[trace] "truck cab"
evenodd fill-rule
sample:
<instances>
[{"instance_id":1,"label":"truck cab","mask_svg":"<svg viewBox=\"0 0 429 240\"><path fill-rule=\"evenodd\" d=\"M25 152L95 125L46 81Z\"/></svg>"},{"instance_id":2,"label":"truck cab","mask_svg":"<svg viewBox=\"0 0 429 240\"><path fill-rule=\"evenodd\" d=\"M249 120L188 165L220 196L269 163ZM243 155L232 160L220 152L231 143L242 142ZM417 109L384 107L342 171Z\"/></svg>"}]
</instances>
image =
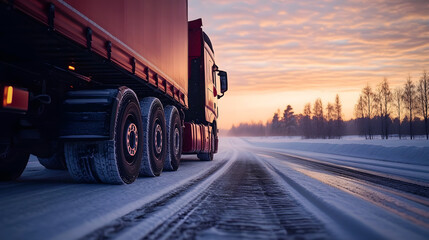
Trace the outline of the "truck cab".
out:
<instances>
[{"instance_id":1,"label":"truck cab","mask_svg":"<svg viewBox=\"0 0 429 240\"><path fill-rule=\"evenodd\" d=\"M200 123L211 123L216 122L218 115L218 107L217 100L223 96L222 94L227 91L227 77L226 72L219 70L218 66L215 63L215 53L210 39L206 33L202 31L202 22L200 18L189 22L189 77L189 86L196 86L189 88L189 109L186 113L186 120L193 121Z\"/></svg>"},{"instance_id":2,"label":"truck cab","mask_svg":"<svg viewBox=\"0 0 429 240\"><path fill-rule=\"evenodd\" d=\"M228 91L227 77L227 73L219 69L215 61L215 52L209 36L202 30L202 20L198 19L189 22L188 26L189 72L189 108L185 113L184 153L212 152L213 153L217 152L218 146L217 126L218 110L218 99L222 97L224 92ZM191 136L199 135L200 131L205 132L201 146L197 143L199 142L198 138L194 141ZM199 157L204 158L200 153ZM211 160L210 157L206 160ZM208 126L206 129L204 126Z\"/></svg>"}]
</instances>

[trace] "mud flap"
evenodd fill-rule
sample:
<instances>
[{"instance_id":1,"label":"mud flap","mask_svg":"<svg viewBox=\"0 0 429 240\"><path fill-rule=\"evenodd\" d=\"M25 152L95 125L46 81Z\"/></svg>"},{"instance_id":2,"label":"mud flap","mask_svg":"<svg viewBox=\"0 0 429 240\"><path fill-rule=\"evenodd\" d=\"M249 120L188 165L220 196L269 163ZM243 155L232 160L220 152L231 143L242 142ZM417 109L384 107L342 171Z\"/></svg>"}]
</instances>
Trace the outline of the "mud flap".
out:
<instances>
[{"instance_id":1,"label":"mud flap","mask_svg":"<svg viewBox=\"0 0 429 240\"><path fill-rule=\"evenodd\" d=\"M73 91L67 93L67 97L63 104L63 110L61 118L62 122L60 130L60 138L66 140L87 140L91 139L98 140L111 140L113 137L113 128L118 105L119 94L121 94L121 88L119 89L89 90Z\"/></svg>"}]
</instances>

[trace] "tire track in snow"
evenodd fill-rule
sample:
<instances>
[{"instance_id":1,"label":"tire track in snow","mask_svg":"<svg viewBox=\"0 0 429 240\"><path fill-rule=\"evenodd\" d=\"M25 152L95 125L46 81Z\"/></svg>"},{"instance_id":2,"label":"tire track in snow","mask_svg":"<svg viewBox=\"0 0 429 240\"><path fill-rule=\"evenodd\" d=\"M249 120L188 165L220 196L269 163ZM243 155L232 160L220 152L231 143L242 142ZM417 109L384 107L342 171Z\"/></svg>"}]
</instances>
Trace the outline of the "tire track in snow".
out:
<instances>
[{"instance_id":1,"label":"tire track in snow","mask_svg":"<svg viewBox=\"0 0 429 240\"><path fill-rule=\"evenodd\" d=\"M265 159L260 159L266 166L270 171L272 175L277 177L279 182L280 181L284 182L286 187L292 188L295 196L302 201L307 202L306 205L310 204L317 211L322 213L322 215L328 216L336 225L341 226L341 228L330 226L331 231L335 232L335 237L341 239L361 239L359 236L363 233L365 233L365 239L383 239L383 237L357 220L350 216L333 206L325 202L318 197L317 192L316 193L307 189L306 187L302 186L297 182L293 179L288 176ZM337 236L338 233L342 237Z\"/></svg>"},{"instance_id":2,"label":"tire track in snow","mask_svg":"<svg viewBox=\"0 0 429 240\"><path fill-rule=\"evenodd\" d=\"M425 228L429 228L429 200L426 196L428 190L427 187L412 183L405 182L398 180L372 174L347 167L343 167L327 163L322 163L314 160L272 152L268 152L264 151L264 153L283 161L291 162L306 167L310 167L307 169L294 169L310 177L354 195L389 211L399 216ZM408 185L411 189L405 189ZM389 180L393 182L387 184Z\"/></svg>"},{"instance_id":3,"label":"tire track in snow","mask_svg":"<svg viewBox=\"0 0 429 240\"><path fill-rule=\"evenodd\" d=\"M337 165L330 163L325 163L312 159L288 154L269 151L261 151L262 153L267 154L271 156L291 162L310 167L327 171L343 177L344 177L361 181L366 181L377 185L381 185L405 192L413 194L425 198L429 198L429 186L420 185L415 183L407 182L396 179L390 178L383 176L373 174L365 171L361 171L350 167L345 167Z\"/></svg>"},{"instance_id":4,"label":"tire track in snow","mask_svg":"<svg viewBox=\"0 0 429 240\"><path fill-rule=\"evenodd\" d=\"M236 157L236 151L230 160L225 160L204 174L196 178L174 190L168 193L154 201L150 202L135 210L90 233L80 239L111 239L115 238L132 239L139 239L147 233L155 228L168 218L172 214L178 211L191 200L199 196L204 190L205 185L210 184L210 180L218 177L229 168Z\"/></svg>"},{"instance_id":5,"label":"tire track in snow","mask_svg":"<svg viewBox=\"0 0 429 240\"><path fill-rule=\"evenodd\" d=\"M223 176L219 178L197 199L192 202L184 209L143 239L204 239L208 238L213 239L221 238L234 239L283 239L287 238L296 239L321 239L332 238L325 230L324 226L308 212L294 199L290 195L284 187L276 182L264 166L252 156L244 159L241 152L240 157Z\"/></svg>"}]
</instances>

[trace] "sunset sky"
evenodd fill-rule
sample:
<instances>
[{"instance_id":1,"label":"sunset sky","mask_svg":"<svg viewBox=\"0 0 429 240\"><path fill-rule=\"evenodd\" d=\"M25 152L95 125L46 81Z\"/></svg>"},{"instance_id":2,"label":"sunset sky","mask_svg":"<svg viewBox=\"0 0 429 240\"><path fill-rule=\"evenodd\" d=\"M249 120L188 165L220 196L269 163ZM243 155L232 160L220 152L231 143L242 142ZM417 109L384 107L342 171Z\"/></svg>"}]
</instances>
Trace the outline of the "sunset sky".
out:
<instances>
[{"instance_id":1,"label":"sunset sky","mask_svg":"<svg viewBox=\"0 0 429 240\"><path fill-rule=\"evenodd\" d=\"M283 0L272 1L262 0L189 0L189 19L203 18L203 28L213 42L217 65L228 72L229 90L219 102L220 114L219 127L227 130L234 124L242 122L267 122L279 108L282 112L289 103L297 113L301 113L305 104L321 97L324 105L334 101L335 95L339 94L343 104L343 111L346 119L353 117L353 109L362 88L368 83L374 88L385 76L393 87L403 84L408 74L417 82L423 70L429 70L429 0L344 1L340 0L295 1Z\"/></svg>"}]
</instances>

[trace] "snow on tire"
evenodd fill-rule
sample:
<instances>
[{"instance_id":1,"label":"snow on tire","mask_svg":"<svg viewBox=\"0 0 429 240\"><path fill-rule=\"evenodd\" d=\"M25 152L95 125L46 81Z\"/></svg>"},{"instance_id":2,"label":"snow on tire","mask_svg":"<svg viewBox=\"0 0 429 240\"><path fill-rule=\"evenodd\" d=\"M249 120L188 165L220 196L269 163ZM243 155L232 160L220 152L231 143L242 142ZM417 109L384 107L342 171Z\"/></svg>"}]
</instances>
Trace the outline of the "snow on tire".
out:
<instances>
[{"instance_id":1,"label":"snow on tire","mask_svg":"<svg viewBox=\"0 0 429 240\"><path fill-rule=\"evenodd\" d=\"M159 176L163 169L167 148L165 115L164 114L163 106L159 99L152 97L148 97L140 101L141 112L142 116L144 137L143 142L143 154L140 172L140 175L145 176Z\"/></svg>"},{"instance_id":2,"label":"snow on tire","mask_svg":"<svg viewBox=\"0 0 429 240\"><path fill-rule=\"evenodd\" d=\"M118 110L116 114L113 140L86 142L69 142L65 144L66 163L70 173L75 180L82 182L99 182L113 184L129 184L135 181L138 176L140 168L143 149L143 134L140 107L135 93L130 89L126 88L121 90L119 94Z\"/></svg>"},{"instance_id":3,"label":"snow on tire","mask_svg":"<svg viewBox=\"0 0 429 240\"><path fill-rule=\"evenodd\" d=\"M164 169L170 171L176 171L180 165L180 161L182 149L182 128L180 116L178 111L176 107L169 105L164 110L166 122L167 148L167 155L164 164Z\"/></svg>"}]
</instances>

